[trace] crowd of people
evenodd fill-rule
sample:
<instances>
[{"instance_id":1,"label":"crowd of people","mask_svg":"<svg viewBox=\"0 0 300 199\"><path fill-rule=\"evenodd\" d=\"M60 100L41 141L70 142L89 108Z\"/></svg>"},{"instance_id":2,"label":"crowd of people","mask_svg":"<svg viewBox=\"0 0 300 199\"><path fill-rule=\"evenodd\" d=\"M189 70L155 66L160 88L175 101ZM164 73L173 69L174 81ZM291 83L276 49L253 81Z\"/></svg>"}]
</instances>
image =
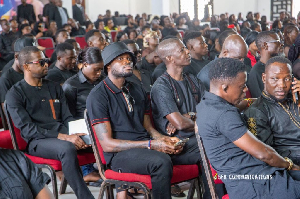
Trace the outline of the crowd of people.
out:
<instances>
[{"instance_id":1,"label":"crowd of people","mask_svg":"<svg viewBox=\"0 0 300 199\"><path fill-rule=\"evenodd\" d=\"M26 153L40 157L61 160L63 170L56 175L64 175L75 194L79 198L94 198L87 185L100 186L103 181L93 163L80 167L77 158L77 151L93 153L92 148L81 139L82 133L68 135L68 122L84 118L85 109L103 149L106 166L117 172L151 175L153 199L167 199L173 196L182 197L186 196L178 185L171 185L173 165L196 164L201 166L202 162L195 133L199 133L212 168L221 176L225 185L216 185L217 194L221 197L227 193L231 199L250 198L300 198L300 123L299 109L300 75L300 13L296 20L283 11L273 23L268 23L266 16L260 17L260 13L249 12L244 20L241 13L237 17L233 14L214 15L209 19L210 24L201 25L198 19L190 20L187 13L164 16L149 16L145 13L135 16L126 16L126 27L122 28L117 24L118 11L113 17L109 9L93 23L86 14L80 0L73 7L73 18L70 18L61 0L52 0L44 8L42 15L35 17L31 5L22 0L17 17L10 20L2 19L0 23L2 30L0 37L0 88L1 110L4 111L4 102L15 126L21 130L22 138L27 142ZM12 198L53 198L46 185L50 178L41 172L22 153L0 149L0 180L3 176L2 170L12 168L24 173L8 172L0 183L6 191L0 191L0 196ZM46 57L42 46L38 46L36 40L40 37L51 37L55 42L55 50L51 57ZM210 189L203 169L201 176L204 186L204 198L210 198ZM118 198L132 198L130 191L117 187ZM74 36L84 36L87 45L86 49L81 49ZM26 184L23 191L15 191L8 186L7 182L16 187ZM236 177L232 180L231 176L264 176L259 178ZM116 37L112 39L110 31L117 31ZM187 143L175 144L187 138Z\"/></svg>"}]
</instances>

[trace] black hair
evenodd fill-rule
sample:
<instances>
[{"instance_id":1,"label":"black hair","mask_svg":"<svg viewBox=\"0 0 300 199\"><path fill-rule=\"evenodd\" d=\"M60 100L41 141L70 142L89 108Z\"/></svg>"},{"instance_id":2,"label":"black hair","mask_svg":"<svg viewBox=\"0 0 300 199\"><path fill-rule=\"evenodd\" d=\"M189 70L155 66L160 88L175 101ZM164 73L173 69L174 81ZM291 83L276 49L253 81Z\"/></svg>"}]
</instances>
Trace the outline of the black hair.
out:
<instances>
[{"instance_id":1,"label":"black hair","mask_svg":"<svg viewBox=\"0 0 300 199\"><path fill-rule=\"evenodd\" d=\"M288 25L286 26L285 26L283 34L284 36L284 43L287 45L292 45L292 41L291 43L289 36L288 38L288 34L292 33L292 32L297 30L298 29L296 25Z\"/></svg>"},{"instance_id":2,"label":"black hair","mask_svg":"<svg viewBox=\"0 0 300 199\"><path fill-rule=\"evenodd\" d=\"M287 64L290 64L288 65L292 66L292 64L290 60L282 56L277 56L270 58L267 62L265 67L265 71L267 71L269 69L270 65L276 62ZM290 72L292 72L291 70Z\"/></svg>"},{"instance_id":3,"label":"black hair","mask_svg":"<svg viewBox=\"0 0 300 199\"><path fill-rule=\"evenodd\" d=\"M99 32L100 34L100 31L96 29L93 29L89 31L85 34L85 40L87 44L89 40L93 35L94 37L94 33Z\"/></svg>"},{"instance_id":4,"label":"black hair","mask_svg":"<svg viewBox=\"0 0 300 199\"><path fill-rule=\"evenodd\" d=\"M272 29L278 28L278 23L279 25L280 20L275 20L272 25Z\"/></svg>"},{"instance_id":5,"label":"black hair","mask_svg":"<svg viewBox=\"0 0 300 199\"><path fill-rule=\"evenodd\" d=\"M176 26L178 26L181 19L186 18L184 16L180 16L178 17L177 17L175 22L176 24Z\"/></svg>"},{"instance_id":6,"label":"black hair","mask_svg":"<svg viewBox=\"0 0 300 199\"><path fill-rule=\"evenodd\" d=\"M91 21L87 21L85 22L86 30L90 24L94 25L93 24Z\"/></svg>"},{"instance_id":7,"label":"black hair","mask_svg":"<svg viewBox=\"0 0 300 199\"><path fill-rule=\"evenodd\" d=\"M74 50L74 48L72 44L66 43L60 43L62 44L58 44L55 49L57 56L62 56L66 54L66 50Z\"/></svg>"},{"instance_id":8,"label":"black hair","mask_svg":"<svg viewBox=\"0 0 300 199\"><path fill-rule=\"evenodd\" d=\"M224 42L227 37L233 34L237 34L232 30L227 30L223 32L222 32L219 37L219 42L221 49L222 47Z\"/></svg>"},{"instance_id":9,"label":"black hair","mask_svg":"<svg viewBox=\"0 0 300 199\"><path fill-rule=\"evenodd\" d=\"M164 37L164 39L163 37L161 41L163 41L167 39L178 39L176 36L172 35L168 35Z\"/></svg>"},{"instance_id":10,"label":"black hair","mask_svg":"<svg viewBox=\"0 0 300 199\"><path fill-rule=\"evenodd\" d=\"M67 32L65 29L61 29L57 30L57 31L55 35L55 40L56 40L60 33L64 32L68 33Z\"/></svg>"},{"instance_id":11,"label":"black hair","mask_svg":"<svg viewBox=\"0 0 300 199\"><path fill-rule=\"evenodd\" d=\"M143 26L141 31L143 32L144 31L149 28L152 28L148 25L144 25L146 26Z\"/></svg>"},{"instance_id":12,"label":"black hair","mask_svg":"<svg viewBox=\"0 0 300 199\"><path fill-rule=\"evenodd\" d=\"M231 14L228 19L229 20L229 24L233 24L234 22L233 23L233 18L234 14Z\"/></svg>"},{"instance_id":13,"label":"black hair","mask_svg":"<svg viewBox=\"0 0 300 199\"><path fill-rule=\"evenodd\" d=\"M112 18L105 18L104 21L106 27L108 25L108 21L112 20L113 22Z\"/></svg>"},{"instance_id":14,"label":"black hair","mask_svg":"<svg viewBox=\"0 0 300 199\"><path fill-rule=\"evenodd\" d=\"M251 31L253 32L248 33L245 39L245 43L246 42L249 47L251 43L255 42L256 39L258 34L260 33L256 31Z\"/></svg>"},{"instance_id":15,"label":"black hair","mask_svg":"<svg viewBox=\"0 0 300 199\"><path fill-rule=\"evenodd\" d=\"M28 24L21 24L19 30L20 28L20 32L21 31L25 28L29 26L30 28L30 25Z\"/></svg>"},{"instance_id":16,"label":"black hair","mask_svg":"<svg viewBox=\"0 0 300 199\"><path fill-rule=\"evenodd\" d=\"M288 53L288 58L293 64L296 61L299 56L300 52L300 35L299 33L295 41L292 46L291 45Z\"/></svg>"},{"instance_id":17,"label":"black hair","mask_svg":"<svg viewBox=\"0 0 300 199\"><path fill-rule=\"evenodd\" d=\"M241 28L241 35L243 38L247 38L245 37L251 32L253 31L249 28L245 27L243 28Z\"/></svg>"},{"instance_id":18,"label":"black hair","mask_svg":"<svg viewBox=\"0 0 300 199\"><path fill-rule=\"evenodd\" d=\"M117 38L116 36L118 42L119 40L120 42L121 37L126 34L128 34L126 32L122 31L121 31L117 33Z\"/></svg>"},{"instance_id":19,"label":"black hair","mask_svg":"<svg viewBox=\"0 0 300 199\"><path fill-rule=\"evenodd\" d=\"M254 30L260 26L260 24L258 23L254 23L251 27L252 30Z\"/></svg>"},{"instance_id":20,"label":"black hair","mask_svg":"<svg viewBox=\"0 0 300 199\"><path fill-rule=\"evenodd\" d=\"M69 44L73 45L73 43L78 42L74 39L68 39L64 42L66 43L70 43Z\"/></svg>"},{"instance_id":21,"label":"black hair","mask_svg":"<svg viewBox=\"0 0 300 199\"><path fill-rule=\"evenodd\" d=\"M240 72L245 72L246 70L244 63L239 60L231 58L220 58L213 61L210 67L209 76L210 81L221 81L234 79Z\"/></svg>"},{"instance_id":22,"label":"black hair","mask_svg":"<svg viewBox=\"0 0 300 199\"><path fill-rule=\"evenodd\" d=\"M97 47L88 47L79 53L77 59L77 63L83 63L92 64L99 63L103 62L103 59L101 55L101 50Z\"/></svg>"},{"instance_id":23,"label":"black hair","mask_svg":"<svg viewBox=\"0 0 300 199\"><path fill-rule=\"evenodd\" d=\"M193 32L186 33L184 36L183 41L186 46L189 41L190 40L194 39L198 37L202 36L202 33L197 31L191 31Z\"/></svg>"},{"instance_id":24,"label":"black hair","mask_svg":"<svg viewBox=\"0 0 300 199\"><path fill-rule=\"evenodd\" d=\"M30 62L32 61L32 57L31 54L33 53L40 52L40 50L35 46L27 46L23 48L20 52L18 56L19 65L22 66L26 63Z\"/></svg>"},{"instance_id":25,"label":"black hair","mask_svg":"<svg viewBox=\"0 0 300 199\"><path fill-rule=\"evenodd\" d=\"M256 40L255 40L257 48L259 49L257 50L261 50L264 43L265 42L270 41L268 40L274 39L270 36L273 35L278 35L273 31L263 31L265 32L260 32L257 36Z\"/></svg>"},{"instance_id":26,"label":"black hair","mask_svg":"<svg viewBox=\"0 0 300 199\"><path fill-rule=\"evenodd\" d=\"M34 27L34 31L35 33L39 33L41 31L37 28L39 28L39 24L43 24L45 28L45 23L40 21L39 21L35 23Z\"/></svg>"},{"instance_id":27,"label":"black hair","mask_svg":"<svg viewBox=\"0 0 300 199\"><path fill-rule=\"evenodd\" d=\"M62 26L63 29L67 27L68 26L73 27L69 24L67 23Z\"/></svg>"},{"instance_id":28,"label":"black hair","mask_svg":"<svg viewBox=\"0 0 300 199\"><path fill-rule=\"evenodd\" d=\"M169 31L167 36L173 36L177 37L177 36L179 32L175 29L174 28Z\"/></svg>"},{"instance_id":29,"label":"black hair","mask_svg":"<svg viewBox=\"0 0 300 199\"><path fill-rule=\"evenodd\" d=\"M126 40L121 41L127 45L130 44L135 44L136 42L135 41L130 39L126 39Z\"/></svg>"},{"instance_id":30,"label":"black hair","mask_svg":"<svg viewBox=\"0 0 300 199\"><path fill-rule=\"evenodd\" d=\"M220 21L219 24L220 32L224 32L224 31L228 30L228 28L229 22L226 20L222 21Z\"/></svg>"},{"instance_id":31,"label":"black hair","mask_svg":"<svg viewBox=\"0 0 300 199\"><path fill-rule=\"evenodd\" d=\"M129 29L128 32L128 38L131 32L135 32L137 37L138 35L138 34L136 30L134 29Z\"/></svg>"}]
</instances>

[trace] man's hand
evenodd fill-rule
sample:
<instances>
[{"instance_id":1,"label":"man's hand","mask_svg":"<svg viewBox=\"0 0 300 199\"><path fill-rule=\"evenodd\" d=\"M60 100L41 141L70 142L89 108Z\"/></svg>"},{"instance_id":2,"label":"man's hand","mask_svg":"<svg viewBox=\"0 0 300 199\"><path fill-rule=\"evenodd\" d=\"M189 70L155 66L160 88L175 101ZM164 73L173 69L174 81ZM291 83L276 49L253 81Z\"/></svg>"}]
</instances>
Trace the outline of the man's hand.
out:
<instances>
[{"instance_id":1,"label":"man's hand","mask_svg":"<svg viewBox=\"0 0 300 199\"><path fill-rule=\"evenodd\" d=\"M82 136L87 135L84 133L78 133L71 135L60 134L59 132L58 139L68 141L74 144L77 150L84 149L90 147L90 145L86 145L84 141L79 137Z\"/></svg>"},{"instance_id":2,"label":"man's hand","mask_svg":"<svg viewBox=\"0 0 300 199\"><path fill-rule=\"evenodd\" d=\"M162 139L152 140L151 144L151 148L154 150L169 154L178 154L182 151L183 147L184 146L175 146L175 142L176 143L178 139L179 142L179 139L177 138L172 138L165 136Z\"/></svg>"},{"instance_id":3,"label":"man's hand","mask_svg":"<svg viewBox=\"0 0 300 199\"><path fill-rule=\"evenodd\" d=\"M172 136L176 131L177 129L169 122L166 129L168 135Z\"/></svg>"}]
</instances>

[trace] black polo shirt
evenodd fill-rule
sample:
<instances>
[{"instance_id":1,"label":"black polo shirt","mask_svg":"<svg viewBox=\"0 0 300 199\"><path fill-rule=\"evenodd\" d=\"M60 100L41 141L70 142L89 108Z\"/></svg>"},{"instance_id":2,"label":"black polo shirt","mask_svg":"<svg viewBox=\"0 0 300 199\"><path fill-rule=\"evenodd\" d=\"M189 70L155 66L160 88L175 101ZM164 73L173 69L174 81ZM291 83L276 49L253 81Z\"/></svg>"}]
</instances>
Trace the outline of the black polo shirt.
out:
<instances>
[{"instance_id":1,"label":"black polo shirt","mask_svg":"<svg viewBox=\"0 0 300 199\"><path fill-rule=\"evenodd\" d=\"M6 100L9 112L16 127L20 129L22 136L29 145L30 140L35 140L47 138L57 138L58 133L68 134L68 122L74 119L73 118L67 105L65 96L61 87L59 84L43 79L42 86L40 87L35 87L30 85L23 79L14 85L8 92L6 96Z\"/></svg>"},{"instance_id":2,"label":"black polo shirt","mask_svg":"<svg viewBox=\"0 0 300 199\"><path fill-rule=\"evenodd\" d=\"M141 61L140 67L136 66L139 68L137 69L143 69L147 70L152 74L156 67L156 65L154 63L150 64L144 56Z\"/></svg>"},{"instance_id":3,"label":"black polo shirt","mask_svg":"<svg viewBox=\"0 0 300 199\"><path fill-rule=\"evenodd\" d=\"M141 82L140 79L133 74L132 76L126 78L126 80L134 83L137 84L141 85L147 94L150 93L153 83L153 78L152 80L151 72L148 72L150 71L144 69L140 69L139 71L141 76Z\"/></svg>"},{"instance_id":4,"label":"black polo shirt","mask_svg":"<svg viewBox=\"0 0 300 199\"><path fill-rule=\"evenodd\" d=\"M30 160L21 152L16 150L0 149L0 185L1 189L0 194L0 198L15 198L30 199L35 198L39 193L45 186L45 185L49 184L50 180L49 176L45 173L44 173Z\"/></svg>"},{"instance_id":5,"label":"black polo shirt","mask_svg":"<svg viewBox=\"0 0 300 199\"><path fill-rule=\"evenodd\" d=\"M257 98L260 97L262 92L264 88L264 85L262 81L262 73L266 72L265 71L265 64L260 61L258 61L253 67L250 72L248 82L247 80L247 85L251 94L251 95L253 98Z\"/></svg>"},{"instance_id":6,"label":"black polo shirt","mask_svg":"<svg viewBox=\"0 0 300 199\"><path fill-rule=\"evenodd\" d=\"M193 76L197 76L197 75L204 67L206 65L211 61L209 60L205 60L207 59L198 60L193 58L192 57L191 62L190 68L191 68L189 73L195 75Z\"/></svg>"},{"instance_id":7,"label":"black polo shirt","mask_svg":"<svg viewBox=\"0 0 300 199\"><path fill-rule=\"evenodd\" d=\"M4 74L10 67L11 69L13 65L15 60L13 59L9 61L2 69L2 74Z\"/></svg>"},{"instance_id":8,"label":"black polo shirt","mask_svg":"<svg viewBox=\"0 0 300 199\"><path fill-rule=\"evenodd\" d=\"M90 83L83 74L81 70L77 73L77 74L68 79L63 85L62 87L65 94L68 106L71 113L75 119L83 119L84 117L84 112L86 108L86 101L89 94L92 89L99 83L105 78L101 75L99 79L99 80L93 83Z\"/></svg>"},{"instance_id":9,"label":"black polo shirt","mask_svg":"<svg viewBox=\"0 0 300 199\"><path fill-rule=\"evenodd\" d=\"M52 81L57 83L62 84L68 79L77 73L71 70L60 70L56 65L55 68L54 66L52 70L51 68L48 72L47 76L45 78Z\"/></svg>"},{"instance_id":10,"label":"black polo shirt","mask_svg":"<svg viewBox=\"0 0 300 199\"><path fill-rule=\"evenodd\" d=\"M271 175L277 170L284 170L284 168L271 167L264 162L255 158L238 147L233 142L242 137L248 130L242 117L239 111L236 107L217 95L206 91L201 101L197 106L197 120L198 130L203 142L207 156L213 168L217 171L219 176L224 175L228 177L222 179L226 186L236 184L236 179L230 179L230 176L235 175L244 175L248 174L259 175ZM261 179L259 180L250 180L253 182L265 184L266 180ZM242 178L239 182L243 182ZM250 181L246 179L245 181Z\"/></svg>"},{"instance_id":11,"label":"black polo shirt","mask_svg":"<svg viewBox=\"0 0 300 199\"><path fill-rule=\"evenodd\" d=\"M121 90L116 87L108 77L107 77L93 88L89 95L87 99L87 109L92 125L95 125L99 123L110 122L113 134L113 139L130 140L136 141L139 140L148 140L151 138L143 125L144 119L144 114L150 114L150 104L148 100L145 92L141 86L134 83L128 82L126 81L124 85L129 91L135 102L130 104ZM108 165L115 153L104 153L104 157ZM131 104L134 110L130 111L130 106Z\"/></svg>"},{"instance_id":12,"label":"black polo shirt","mask_svg":"<svg viewBox=\"0 0 300 199\"><path fill-rule=\"evenodd\" d=\"M5 73L1 75L0 82L0 97L1 103L4 103L5 99L5 96L10 88L16 83L23 79L24 79L24 74L23 74L16 72L13 68L9 68Z\"/></svg>"},{"instance_id":13,"label":"black polo shirt","mask_svg":"<svg viewBox=\"0 0 300 199\"><path fill-rule=\"evenodd\" d=\"M177 112L181 114L186 114L189 112L196 112L196 107L205 91L205 87L197 78L190 74L183 74L183 81L177 81L172 78L166 71L162 76L158 78L156 82L155 82L151 91L151 103L154 122L155 126L159 132L163 134L168 135L166 129L169 122L166 116L172 113ZM182 138L194 136L194 132L176 131L175 136Z\"/></svg>"},{"instance_id":14,"label":"black polo shirt","mask_svg":"<svg viewBox=\"0 0 300 199\"><path fill-rule=\"evenodd\" d=\"M16 34L11 31L8 33L4 33L4 32L0 34L0 49L1 57L7 61L10 61L5 58L7 57L12 57L8 55L10 55L14 54L14 52L12 46L13 42L17 39Z\"/></svg>"}]
</instances>

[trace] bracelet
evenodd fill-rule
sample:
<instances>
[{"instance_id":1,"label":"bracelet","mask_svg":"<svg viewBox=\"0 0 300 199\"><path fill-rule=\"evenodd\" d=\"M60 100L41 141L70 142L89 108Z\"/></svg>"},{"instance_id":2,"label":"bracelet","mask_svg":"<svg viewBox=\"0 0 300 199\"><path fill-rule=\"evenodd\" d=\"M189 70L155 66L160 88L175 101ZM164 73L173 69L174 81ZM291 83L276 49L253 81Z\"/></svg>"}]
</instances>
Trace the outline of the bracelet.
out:
<instances>
[{"instance_id":1,"label":"bracelet","mask_svg":"<svg viewBox=\"0 0 300 199\"><path fill-rule=\"evenodd\" d=\"M250 107L252 105L253 101L251 98L246 98L245 100L248 102L247 107Z\"/></svg>"},{"instance_id":2,"label":"bracelet","mask_svg":"<svg viewBox=\"0 0 300 199\"><path fill-rule=\"evenodd\" d=\"M151 149L151 138L148 143L148 149Z\"/></svg>"},{"instance_id":3,"label":"bracelet","mask_svg":"<svg viewBox=\"0 0 300 199\"><path fill-rule=\"evenodd\" d=\"M289 167L287 169L288 171L291 170L294 164L292 160L287 157L283 158L289 163Z\"/></svg>"}]
</instances>

